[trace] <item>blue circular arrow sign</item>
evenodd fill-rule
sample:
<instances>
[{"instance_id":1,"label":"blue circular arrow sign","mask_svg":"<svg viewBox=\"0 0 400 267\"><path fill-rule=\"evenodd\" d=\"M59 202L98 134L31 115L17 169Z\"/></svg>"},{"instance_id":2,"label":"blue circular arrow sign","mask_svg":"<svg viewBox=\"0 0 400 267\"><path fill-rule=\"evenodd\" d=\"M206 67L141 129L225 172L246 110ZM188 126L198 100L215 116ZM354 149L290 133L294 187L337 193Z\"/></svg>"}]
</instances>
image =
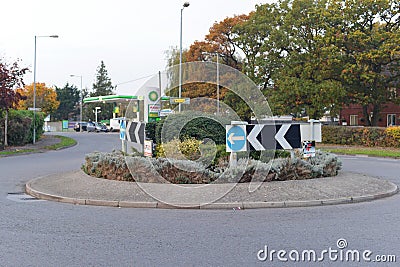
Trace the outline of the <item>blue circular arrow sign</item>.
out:
<instances>
[{"instance_id":1,"label":"blue circular arrow sign","mask_svg":"<svg viewBox=\"0 0 400 267\"><path fill-rule=\"evenodd\" d=\"M228 146L233 152L246 150L245 146L246 144L246 133L244 129L242 127L238 126L232 126L228 131L226 137L226 142Z\"/></svg>"}]
</instances>

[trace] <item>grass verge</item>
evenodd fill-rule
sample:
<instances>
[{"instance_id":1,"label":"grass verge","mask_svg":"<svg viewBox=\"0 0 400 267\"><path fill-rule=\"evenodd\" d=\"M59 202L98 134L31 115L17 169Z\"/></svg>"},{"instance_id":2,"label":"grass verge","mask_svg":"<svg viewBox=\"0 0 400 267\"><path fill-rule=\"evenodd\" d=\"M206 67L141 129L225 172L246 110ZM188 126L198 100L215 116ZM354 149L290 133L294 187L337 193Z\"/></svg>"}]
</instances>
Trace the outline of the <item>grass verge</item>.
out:
<instances>
[{"instance_id":1,"label":"grass verge","mask_svg":"<svg viewBox=\"0 0 400 267\"><path fill-rule=\"evenodd\" d=\"M36 151L33 149L16 149L18 150L8 151L0 151L0 156L4 156L17 154L22 153L26 153Z\"/></svg>"},{"instance_id":2,"label":"grass verge","mask_svg":"<svg viewBox=\"0 0 400 267\"><path fill-rule=\"evenodd\" d=\"M50 150L57 150L63 148L72 146L76 144L77 143L76 140L73 139L69 137L57 135L55 137L61 140L60 141L60 142L56 144L47 146L43 148Z\"/></svg>"},{"instance_id":3,"label":"grass verge","mask_svg":"<svg viewBox=\"0 0 400 267\"><path fill-rule=\"evenodd\" d=\"M327 148L329 147L323 148L322 146L321 150L337 154L354 155L365 155L379 157L400 158L400 150L396 150L377 148L355 148L351 147L341 148Z\"/></svg>"}]
</instances>

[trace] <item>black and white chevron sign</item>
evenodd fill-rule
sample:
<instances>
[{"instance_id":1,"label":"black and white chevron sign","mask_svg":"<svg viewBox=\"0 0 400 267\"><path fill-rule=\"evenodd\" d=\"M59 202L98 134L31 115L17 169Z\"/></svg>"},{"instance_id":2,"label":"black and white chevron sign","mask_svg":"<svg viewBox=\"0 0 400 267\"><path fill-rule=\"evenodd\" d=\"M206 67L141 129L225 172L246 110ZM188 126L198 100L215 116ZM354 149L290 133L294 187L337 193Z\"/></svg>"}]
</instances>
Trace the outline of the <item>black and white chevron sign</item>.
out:
<instances>
[{"instance_id":1,"label":"black and white chevron sign","mask_svg":"<svg viewBox=\"0 0 400 267\"><path fill-rule=\"evenodd\" d=\"M146 123L129 121L127 124L126 128L127 136L127 140L130 142L141 144L144 144L145 136L145 124Z\"/></svg>"},{"instance_id":2,"label":"black and white chevron sign","mask_svg":"<svg viewBox=\"0 0 400 267\"><path fill-rule=\"evenodd\" d=\"M248 144L250 150L256 150L258 151L270 149L285 149L302 148L300 128L300 124L281 124L271 125L258 124L254 125L246 125L247 137Z\"/></svg>"}]
</instances>

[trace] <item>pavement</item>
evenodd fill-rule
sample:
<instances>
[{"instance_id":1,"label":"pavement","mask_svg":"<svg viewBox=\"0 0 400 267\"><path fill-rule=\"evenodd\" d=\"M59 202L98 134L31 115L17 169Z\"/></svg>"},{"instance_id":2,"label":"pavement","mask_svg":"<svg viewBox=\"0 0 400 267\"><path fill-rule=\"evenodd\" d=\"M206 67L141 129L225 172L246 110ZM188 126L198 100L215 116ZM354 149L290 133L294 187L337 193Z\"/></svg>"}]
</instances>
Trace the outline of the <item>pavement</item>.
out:
<instances>
[{"instance_id":1,"label":"pavement","mask_svg":"<svg viewBox=\"0 0 400 267\"><path fill-rule=\"evenodd\" d=\"M398 193L398 186L388 181L360 174L343 172L334 177L300 180L268 182L256 184L243 183L239 184L180 185L172 184L140 183L132 182L116 181L92 177L80 170L72 172L51 175L34 179L26 183L26 192L35 197L42 199L82 205L92 205L131 208L181 208L204 209L233 209L303 207L355 203L365 201L370 201L390 196Z\"/></svg>"}]
</instances>

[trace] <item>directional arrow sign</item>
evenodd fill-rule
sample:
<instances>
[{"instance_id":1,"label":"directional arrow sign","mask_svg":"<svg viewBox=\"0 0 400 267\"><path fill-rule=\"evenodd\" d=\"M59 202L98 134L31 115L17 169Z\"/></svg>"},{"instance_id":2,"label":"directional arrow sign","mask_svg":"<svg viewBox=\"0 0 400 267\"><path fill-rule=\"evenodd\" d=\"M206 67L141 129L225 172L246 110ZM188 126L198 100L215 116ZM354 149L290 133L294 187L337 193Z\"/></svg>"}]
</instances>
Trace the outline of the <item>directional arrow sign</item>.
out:
<instances>
[{"instance_id":1,"label":"directional arrow sign","mask_svg":"<svg viewBox=\"0 0 400 267\"><path fill-rule=\"evenodd\" d=\"M121 120L120 127L120 140L126 140L126 124L125 120Z\"/></svg>"},{"instance_id":2,"label":"directional arrow sign","mask_svg":"<svg viewBox=\"0 0 400 267\"><path fill-rule=\"evenodd\" d=\"M238 125L234 126L230 125L226 125L226 151L229 152L247 151L246 140L246 125Z\"/></svg>"},{"instance_id":3,"label":"directional arrow sign","mask_svg":"<svg viewBox=\"0 0 400 267\"><path fill-rule=\"evenodd\" d=\"M145 136L145 123L128 121L126 132L127 130L127 140L131 142L140 144L144 144Z\"/></svg>"},{"instance_id":4,"label":"directional arrow sign","mask_svg":"<svg viewBox=\"0 0 400 267\"><path fill-rule=\"evenodd\" d=\"M283 124L278 131L275 136L276 141L278 142L283 149L292 149L292 147L285 138L285 136L291 126L290 124Z\"/></svg>"},{"instance_id":5,"label":"directional arrow sign","mask_svg":"<svg viewBox=\"0 0 400 267\"><path fill-rule=\"evenodd\" d=\"M265 150L264 146L262 144L257 138L257 137L260 133L262 130L264 126L264 125L259 124L261 125L254 125L254 126L248 135L247 138L248 141L253 148L258 151Z\"/></svg>"},{"instance_id":6,"label":"directional arrow sign","mask_svg":"<svg viewBox=\"0 0 400 267\"><path fill-rule=\"evenodd\" d=\"M300 125L296 124L265 125L259 124L257 125L247 125L247 140L249 144L250 150L257 150L259 151L269 149L287 149L300 148L302 147L300 133Z\"/></svg>"}]
</instances>

